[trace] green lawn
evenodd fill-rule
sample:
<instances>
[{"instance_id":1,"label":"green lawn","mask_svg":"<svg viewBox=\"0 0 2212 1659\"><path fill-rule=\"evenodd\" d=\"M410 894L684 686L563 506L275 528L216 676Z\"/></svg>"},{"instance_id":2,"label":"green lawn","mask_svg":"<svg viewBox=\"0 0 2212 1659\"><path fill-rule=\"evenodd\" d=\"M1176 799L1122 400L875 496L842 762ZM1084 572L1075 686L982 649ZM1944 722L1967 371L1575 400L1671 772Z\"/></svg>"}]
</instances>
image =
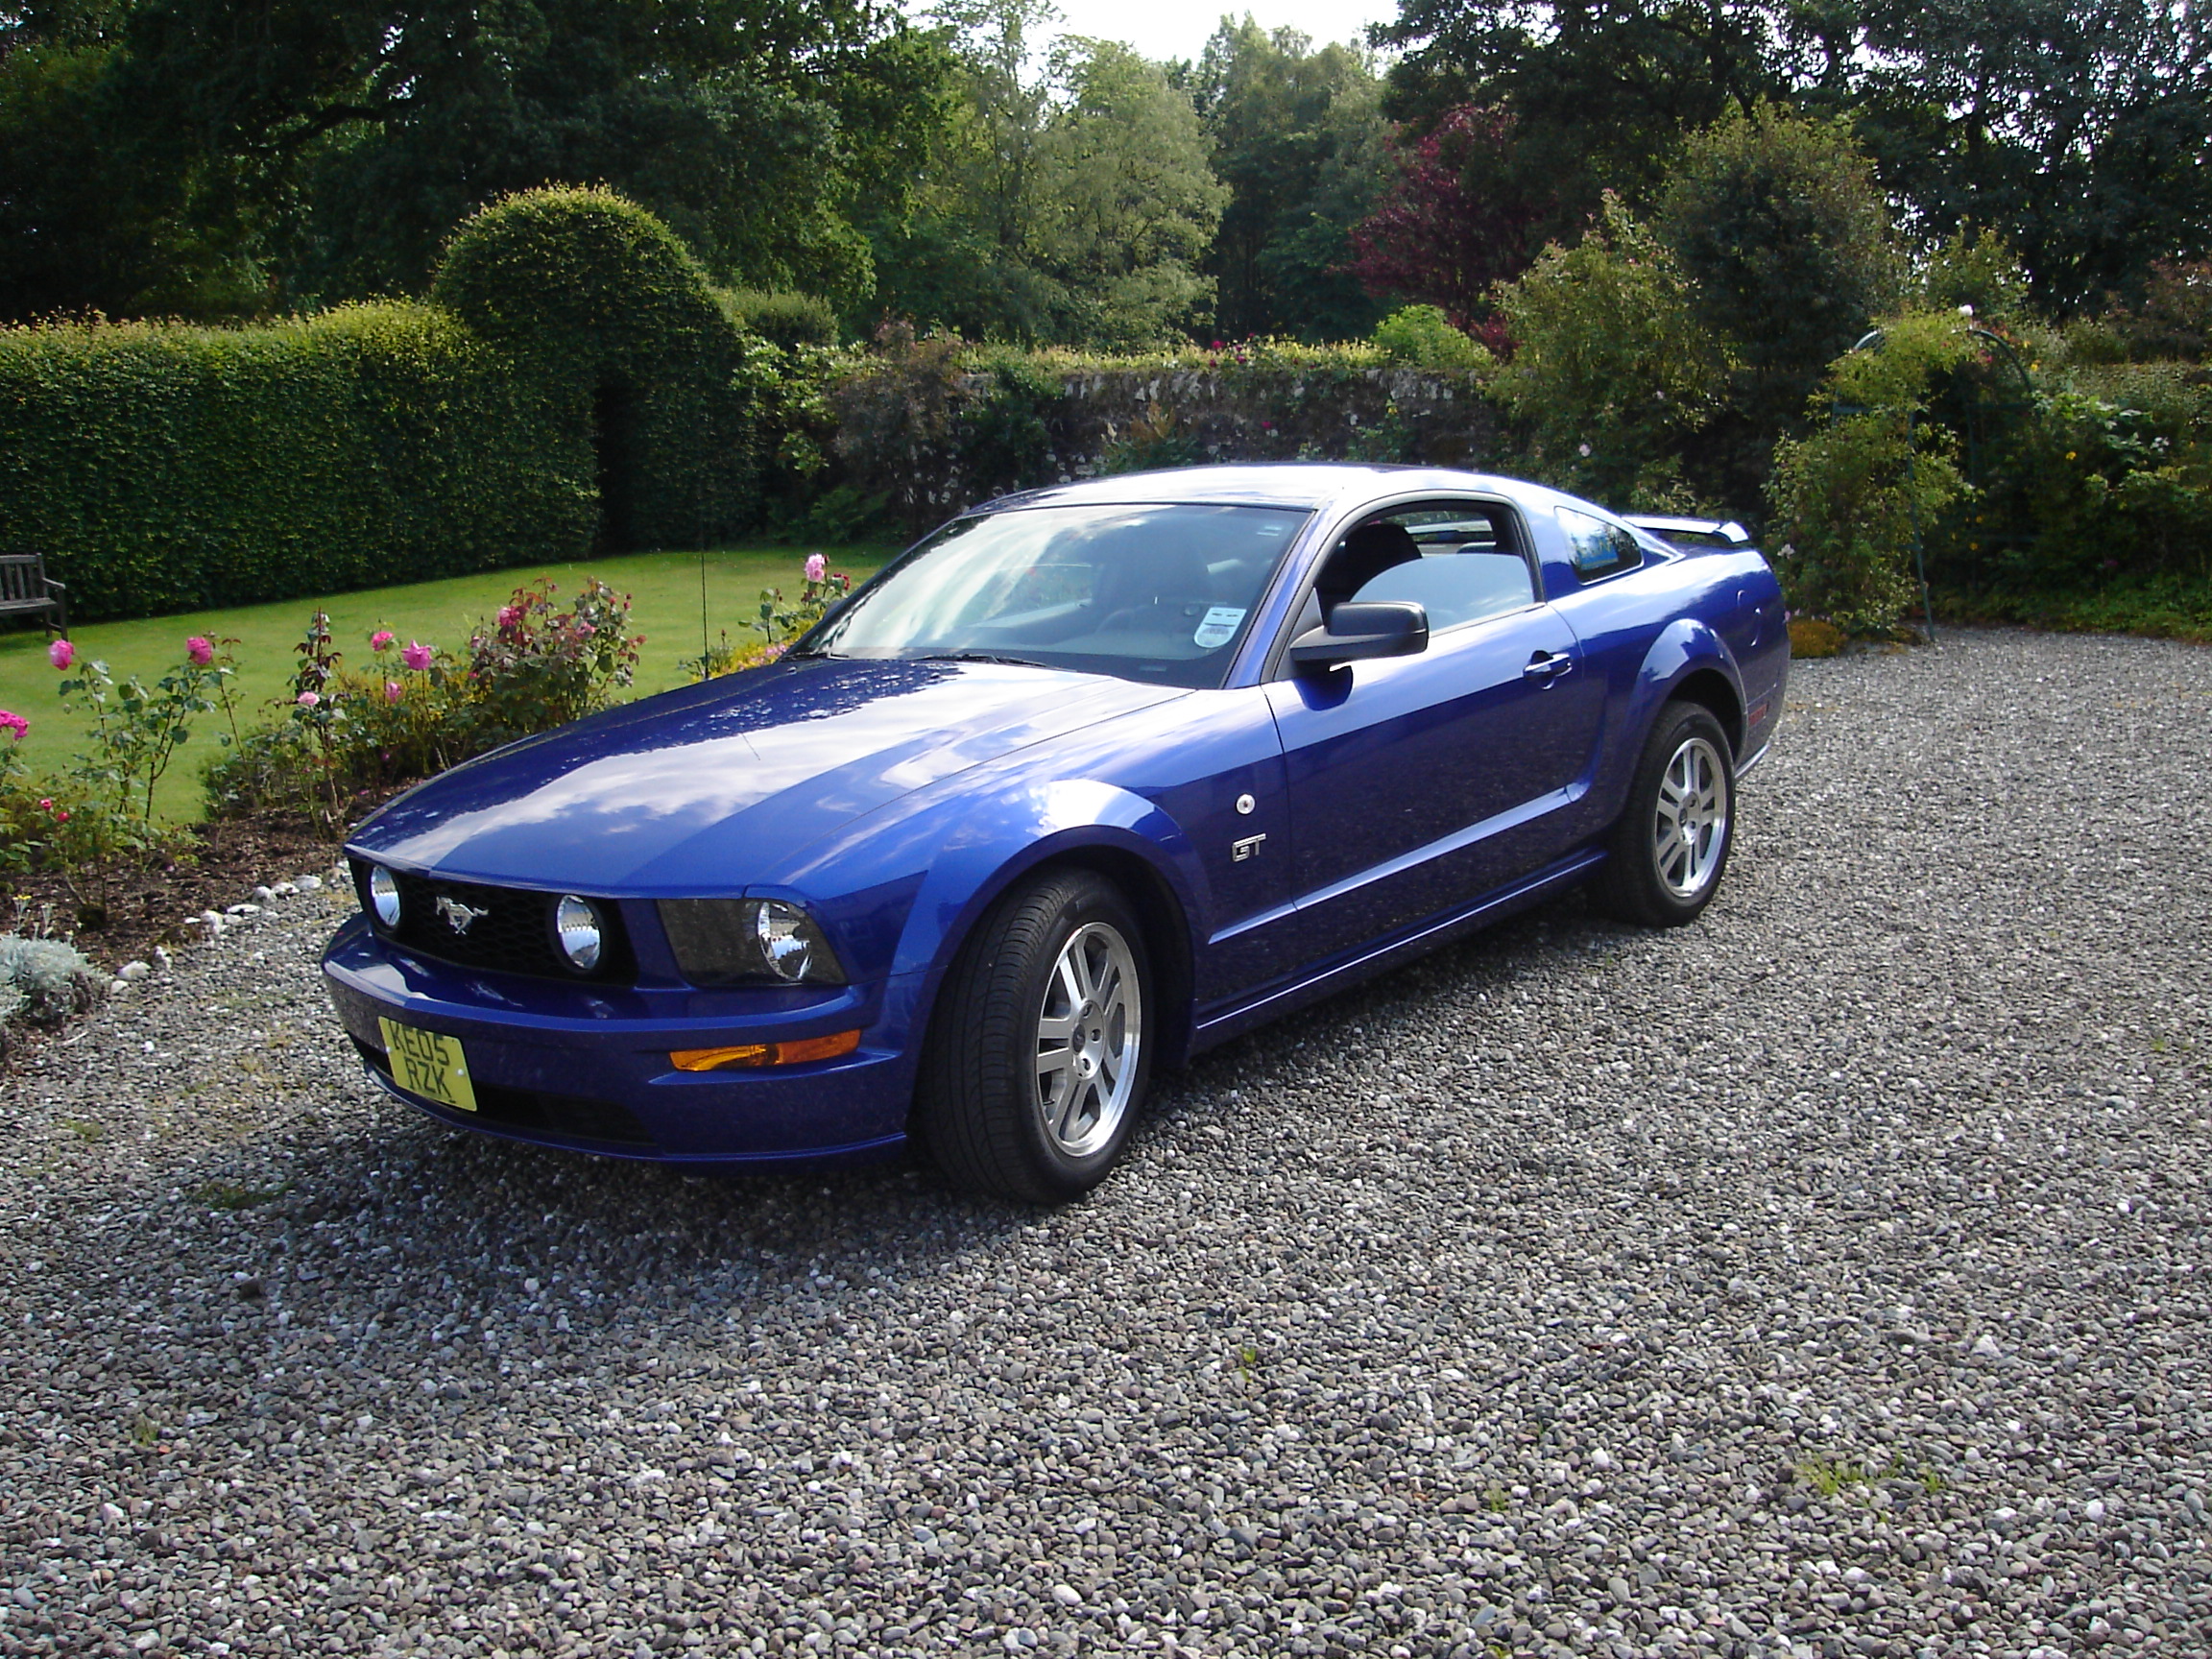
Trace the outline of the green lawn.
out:
<instances>
[{"instance_id":1,"label":"green lawn","mask_svg":"<svg viewBox=\"0 0 2212 1659\"><path fill-rule=\"evenodd\" d=\"M242 726L268 722L288 686L306 619L317 607L328 612L346 667L362 667L372 659L366 637L379 626L432 645L463 649L473 623L496 611L516 586L544 575L556 581L562 595L573 595L586 576L597 576L633 595L632 628L645 637L635 691L641 695L684 683L680 660L698 657L701 646L701 554L670 551L557 564L241 609L82 626L71 631L81 659L103 658L119 679L134 671L150 682L181 660L187 636L236 637ZM30 720L22 757L34 770L62 770L83 746L87 723L64 712L41 631L22 628L0 635L0 706ZM706 618L710 638L746 639L763 586L797 592L807 548L740 546L706 554ZM181 820L201 816L198 772L215 750L220 714L202 717L163 781L157 800L162 813ZM870 547L827 549L831 568L862 580L885 562L889 549Z\"/></svg>"}]
</instances>

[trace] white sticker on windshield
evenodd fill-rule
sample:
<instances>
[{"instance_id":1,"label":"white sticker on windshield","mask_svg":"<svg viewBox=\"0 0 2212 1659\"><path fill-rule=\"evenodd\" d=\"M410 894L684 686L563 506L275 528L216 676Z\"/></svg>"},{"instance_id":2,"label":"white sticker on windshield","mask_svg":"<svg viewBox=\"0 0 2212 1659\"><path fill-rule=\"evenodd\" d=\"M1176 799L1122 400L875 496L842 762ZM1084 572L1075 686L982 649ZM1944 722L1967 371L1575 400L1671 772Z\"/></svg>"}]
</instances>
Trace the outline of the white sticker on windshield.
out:
<instances>
[{"instance_id":1,"label":"white sticker on windshield","mask_svg":"<svg viewBox=\"0 0 2212 1659\"><path fill-rule=\"evenodd\" d=\"M1198 647L1210 649L1219 646L1232 638L1246 613L1243 608L1214 607L1210 609L1196 630L1192 639Z\"/></svg>"}]
</instances>

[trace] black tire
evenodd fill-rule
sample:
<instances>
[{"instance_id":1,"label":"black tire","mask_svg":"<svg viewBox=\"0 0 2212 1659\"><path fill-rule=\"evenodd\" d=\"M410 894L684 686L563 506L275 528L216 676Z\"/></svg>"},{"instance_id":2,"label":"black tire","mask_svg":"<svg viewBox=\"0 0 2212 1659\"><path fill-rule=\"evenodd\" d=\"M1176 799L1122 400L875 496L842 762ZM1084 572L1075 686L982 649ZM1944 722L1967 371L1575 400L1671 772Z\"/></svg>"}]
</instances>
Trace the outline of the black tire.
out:
<instances>
[{"instance_id":1,"label":"black tire","mask_svg":"<svg viewBox=\"0 0 2212 1659\"><path fill-rule=\"evenodd\" d=\"M1623 920L1652 926L1677 926L1696 919L1719 888L1732 846L1735 798L1732 747L1722 727L1704 707L1673 701L1663 707L1638 760L1624 809L1610 834L1607 860L1600 868L1596 887L1602 906Z\"/></svg>"},{"instance_id":2,"label":"black tire","mask_svg":"<svg viewBox=\"0 0 2212 1659\"><path fill-rule=\"evenodd\" d=\"M1152 982L1141 927L1119 889L1093 872L1062 869L1018 883L989 911L957 955L938 1002L922 1065L916 1103L916 1129L937 1165L954 1185L973 1191L1035 1203L1066 1202L1096 1187L1118 1161L1147 1094L1152 1057ZM1065 1047L1057 1046L1058 1026L1070 1026ZM1095 995L1079 1000L1074 989L1086 984ZM1066 1064L1052 1069L1044 1063L1065 1054Z\"/></svg>"}]
</instances>

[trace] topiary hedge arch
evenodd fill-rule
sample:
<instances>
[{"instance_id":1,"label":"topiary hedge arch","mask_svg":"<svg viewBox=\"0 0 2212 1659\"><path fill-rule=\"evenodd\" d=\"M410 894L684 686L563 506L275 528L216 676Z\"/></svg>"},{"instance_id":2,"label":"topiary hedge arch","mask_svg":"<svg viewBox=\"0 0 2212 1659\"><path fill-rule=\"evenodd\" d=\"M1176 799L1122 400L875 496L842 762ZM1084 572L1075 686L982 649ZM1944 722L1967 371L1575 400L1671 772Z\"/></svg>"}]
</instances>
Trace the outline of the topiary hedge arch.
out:
<instances>
[{"instance_id":1,"label":"topiary hedge arch","mask_svg":"<svg viewBox=\"0 0 2212 1659\"><path fill-rule=\"evenodd\" d=\"M589 467L601 502L597 543L602 550L697 544L733 532L755 516L758 450L745 372L755 342L733 323L696 258L657 217L607 188L551 186L502 198L463 222L448 242L433 286L433 299L484 339L506 350L550 392L557 428L552 438Z\"/></svg>"}]
</instances>

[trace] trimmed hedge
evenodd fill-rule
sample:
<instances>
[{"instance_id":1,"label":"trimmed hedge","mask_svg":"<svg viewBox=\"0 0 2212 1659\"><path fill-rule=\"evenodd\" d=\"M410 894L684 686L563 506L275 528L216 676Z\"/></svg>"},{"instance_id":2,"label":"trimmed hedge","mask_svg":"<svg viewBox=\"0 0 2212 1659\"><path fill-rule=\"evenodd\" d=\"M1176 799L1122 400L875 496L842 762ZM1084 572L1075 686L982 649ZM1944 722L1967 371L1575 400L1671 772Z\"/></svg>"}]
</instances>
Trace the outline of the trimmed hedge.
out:
<instances>
[{"instance_id":1,"label":"trimmed hedge","mask_svg":"<svg viewBox=\"0 0 2212 1659\"><path fill-rule=\"evenodd\" d=\"M83 621L273 600L637 547L701 545L752 524L760 514L759 416L780 354L734 325L688 251L653 216L606 190L545 189L504 199L464 222L449 245L433 304L377 302L237 330L94 321L0 328L0 551L43 552Z\"/></svg>"},{"instance_id":2,"label":"trimmed hedge","mask_svg":"<svg viewBox=\"0 0 2212 1659\"><path fill-rule=\"evenodd\" d=\"M551 390L442 311L416 303L351 305L314 317L233 331L160 324L66 324L0 328L0 550L44 552L50 572L70 584L73 614L84 620L257 602L578 555L589 547L595 516L589 435L556 421Z\"/></svg>"},{"instance_id":3,"label":"trimmed hedge","mask_svg":"<svg viewBox=\"0 0 2212 1659\"><path fill-rule=\"evenodd\" d=\"M733 323L696 258L658 217L606 188L551 187L505 197L466 220L450 238L432 297L485 338L510 350L548 391L560 441L597 446L604 550L699 545L733 534L757 517L758 485L755 360L760 343Z\"/></svg>"}]
</instances>

